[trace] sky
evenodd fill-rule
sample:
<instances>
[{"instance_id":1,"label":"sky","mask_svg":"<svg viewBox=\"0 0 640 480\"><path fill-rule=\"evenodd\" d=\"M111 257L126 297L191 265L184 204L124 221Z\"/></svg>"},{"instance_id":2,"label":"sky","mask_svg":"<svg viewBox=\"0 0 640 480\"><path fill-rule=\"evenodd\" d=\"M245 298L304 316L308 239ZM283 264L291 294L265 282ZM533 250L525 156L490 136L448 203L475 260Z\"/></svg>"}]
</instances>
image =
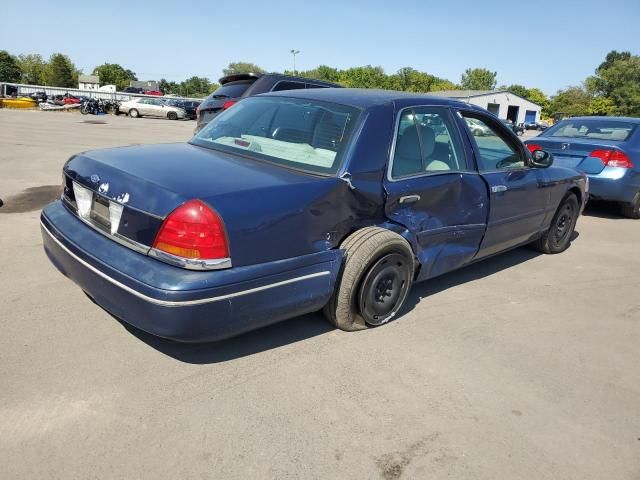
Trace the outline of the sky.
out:
<instances>
[{"instance_id":1,"label":"sky","mask_svg":"<svg viewBox=\"0 0 640 480\"><path fill-rule=\"evenodd\" d=\"M269 71L292 70L291 49L299 50L296 60L297 70L311 69L321 64L342 68L365 65L382 66L389 75L406 65L458 83L466 67L483 67L497 72L498 85L520 84L540 88L547 94L580 83L590 75L610 50L626 50L640 54L640 0L581 0L507 0L458 1L405 0L369 1L305 0L179 1L158 0L152 1L24 1L19 5L19 22L0 21L0 47L13 54L38 53L46 57L55 52L66 53L85 74L104 62L117 63L135 72L140 80L182 80L196 74L217 81L225 66L234 61L250 61Z\"/></svg>"}]
</instances>

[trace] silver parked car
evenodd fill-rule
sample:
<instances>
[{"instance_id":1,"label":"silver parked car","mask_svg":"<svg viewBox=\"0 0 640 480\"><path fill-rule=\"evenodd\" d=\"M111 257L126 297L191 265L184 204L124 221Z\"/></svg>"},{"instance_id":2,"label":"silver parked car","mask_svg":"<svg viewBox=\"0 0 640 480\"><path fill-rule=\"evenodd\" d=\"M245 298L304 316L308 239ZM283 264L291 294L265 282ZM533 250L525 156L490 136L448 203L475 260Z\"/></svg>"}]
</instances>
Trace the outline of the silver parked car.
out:
<instances>
[{"instance_id":1,"label":"silver parked car","mask_svg":"<svg viewBox=\"0 0 640 480\"><path fill-rule=\"evenodd\" d=\"M141 97L120 103L119 112L127 114L133 118L144 116L150 116L166 118L172 120L183 119L187 117L186 111L181 108L169 105L160 98L155 98Z\"/></svg>"}]
</instances>

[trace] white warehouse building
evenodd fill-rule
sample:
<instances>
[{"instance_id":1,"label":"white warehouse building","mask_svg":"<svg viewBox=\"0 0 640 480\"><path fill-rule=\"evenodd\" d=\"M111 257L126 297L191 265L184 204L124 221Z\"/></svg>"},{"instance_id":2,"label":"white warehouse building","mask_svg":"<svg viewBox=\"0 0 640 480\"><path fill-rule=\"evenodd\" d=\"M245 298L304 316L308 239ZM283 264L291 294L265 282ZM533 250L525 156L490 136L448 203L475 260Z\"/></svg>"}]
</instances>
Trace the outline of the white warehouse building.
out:
<instances>
[{"instance_id":1,"label":"white warehouse building","mask_svg":"<svg viewBox=\"0 0 640 480\"><path fill-rule=\"evenodd\" d=\"M479 106L487 110L502 119L510 120L516 124L540 122L541 118L541 106L527 100L507 90L446 90L448 91L429 92L430 95L446 97L454 99Z\"/></svg>"}]
</instances>

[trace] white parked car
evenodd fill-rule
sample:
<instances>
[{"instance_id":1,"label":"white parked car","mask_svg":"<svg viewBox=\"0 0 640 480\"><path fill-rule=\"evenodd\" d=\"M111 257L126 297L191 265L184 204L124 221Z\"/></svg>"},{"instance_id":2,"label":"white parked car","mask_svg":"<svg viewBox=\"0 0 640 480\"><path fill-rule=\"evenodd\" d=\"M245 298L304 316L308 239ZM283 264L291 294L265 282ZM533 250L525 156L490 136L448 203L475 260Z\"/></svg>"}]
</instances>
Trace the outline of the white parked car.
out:
<instances>
[{"instance_id":1,"label":"white parked car","mask_svg":"<svg viewBox=\"0 0 640 480\"><path fill-rule=\"evenodd\" d=\"M475 136L483 136L491 134L490 130L482 123L472 118L468 118L466 121L471 132Z\"/></svg>"},{"instance_id":2,"label":"white parked car","mask_svg":"<svg viewBox=\"0 0 640 480\"><path fill-rule=\"evenodd\" d=\"M132 118L136 118L144 116L149 116L166 118L171 120L186 119L186 113L184 109L166 104L162 99L156 98L140 97L126 102L122 102L119 107L119 112L127 114Z\"/></svg>"}]
</instances>

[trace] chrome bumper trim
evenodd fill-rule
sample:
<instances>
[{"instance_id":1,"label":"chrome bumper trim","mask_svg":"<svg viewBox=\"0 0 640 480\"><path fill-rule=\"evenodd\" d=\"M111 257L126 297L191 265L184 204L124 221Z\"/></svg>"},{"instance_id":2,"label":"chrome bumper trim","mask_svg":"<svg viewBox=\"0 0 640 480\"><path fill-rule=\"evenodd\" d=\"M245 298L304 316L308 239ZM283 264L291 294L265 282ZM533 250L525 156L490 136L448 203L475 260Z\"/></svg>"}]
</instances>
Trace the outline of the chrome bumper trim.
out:
<instances>
[{"instance_id":1,"label":"chrome bumper trim","mask_svg":"<svg viewBox=\"0 0 640 480\"><path fill-rule=\"evenodd\" d=\"M330 275L331 271L323 271L297 277L254 288L218 296L193 300L174 301L162 300L150 297L127 286L107 275L83 260L71 251L52 234L42 221L40 221L41 227L57 245L73 258L91 271L110 283L135 296L143 300L156 305L168 307L180 307L197 305L215 302L274 288L285 285L323 276Z\"/></svg>"},{"instance_id":2,"label":"chrome bumper trim","mask_svg":"<svg viewBox=\"0 0 640 480\"><path fill-rule=\"evenodd\" d=\"M209 259L193 259L185 258L173 255L155 248L151 248L148 252L147 255L169 264L185 269L203 271L231 268L232 266L231 258Z\"/></svg>"}]
</instances>

